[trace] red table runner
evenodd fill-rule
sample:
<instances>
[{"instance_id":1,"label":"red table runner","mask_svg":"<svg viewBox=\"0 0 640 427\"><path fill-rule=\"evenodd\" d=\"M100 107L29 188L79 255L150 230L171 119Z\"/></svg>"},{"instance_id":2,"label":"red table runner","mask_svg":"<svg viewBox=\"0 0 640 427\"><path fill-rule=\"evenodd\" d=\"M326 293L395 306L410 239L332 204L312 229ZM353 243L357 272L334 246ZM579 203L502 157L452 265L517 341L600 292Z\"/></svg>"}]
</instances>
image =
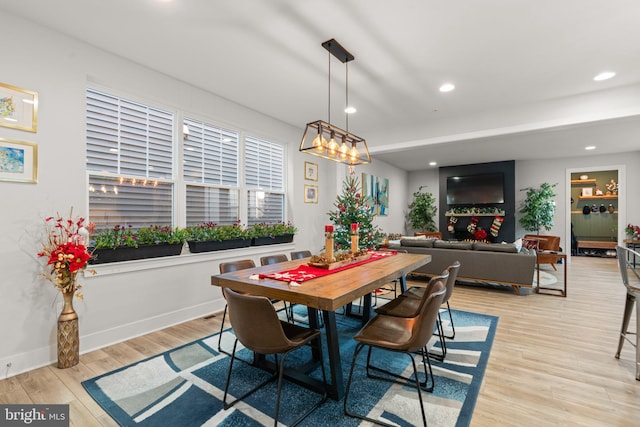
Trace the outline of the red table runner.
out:
<instances>
[{"instance_id":1,"label":"red table runner","mask_svg":"<svg viewBox=\"0 0 640 427\"><path fill-rule=\"evenodd\" d=\"M371 252L371 257L368 259L331 270L325 269L304 264L295 269L285 271L277 273L267 274L260 274L258 278L268 278L283 281L290 283L301 283L305 281L339 272L348 269L394 255L398 252L394 251L386 251L384 252Z\"/></svg>"}]
</instances>

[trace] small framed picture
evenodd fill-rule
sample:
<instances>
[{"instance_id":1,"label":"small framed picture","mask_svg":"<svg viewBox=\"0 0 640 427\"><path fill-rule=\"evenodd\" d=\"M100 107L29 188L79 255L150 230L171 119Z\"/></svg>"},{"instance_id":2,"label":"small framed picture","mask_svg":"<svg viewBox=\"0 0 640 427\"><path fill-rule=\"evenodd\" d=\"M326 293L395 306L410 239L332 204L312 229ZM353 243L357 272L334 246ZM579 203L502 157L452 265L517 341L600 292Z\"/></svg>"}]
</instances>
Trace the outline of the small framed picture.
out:
<instances>
[{"instance_id":1,"label":"small framed picture","mask_svg":"<svg viewBox=\"0 0 640 427\"><path fill-rule=\"evenodd\" d=\"M306 184L304 186L304 202L307 203L318 203L318 187L314 185L310 185Z\"/></svg>"},{"instance_id":2,"label":"small framed picture","mask_svg":"<svg viewBox=\"0 0 640 427\"><path fill-rule=\"evenodd\" d=\"M317 181L318 181L318 165L314 163L309 162L305 162L305 172L304 170L305 178L306 180Z\"/></svg>"},{"instance_id":3,"label":"small framed picture","mask_svg":"<svg viewBox=\"0 0 640 427\"><path fill-rule=\"evenodd\" d=\"M31 183L37 183L37 163L38 159L37 152L37 145L33 143L12 140L0 138L0 181L9 181Z\"/></svg>"},{"instance_id":4,"label":"small framed picture","mask_svg":"<svg viewBox=\"0 0 640 427\"><path fill-rule=\"evenodd\" d=\"M33 132L37 130L38 93L2 83L0 83L0 126Z\"/></svg>"},{"instance_id":5,"label":"small framed picture","mask_svg":"<svg viewBox=\"0 0 640 427\"><path fill-rule=\"evenodd\" d=\"M585 188L582 188L582 191L581 196L588 197L592 197L593 195L593 188L589 187Z\"/></svg>"}]
</instances>

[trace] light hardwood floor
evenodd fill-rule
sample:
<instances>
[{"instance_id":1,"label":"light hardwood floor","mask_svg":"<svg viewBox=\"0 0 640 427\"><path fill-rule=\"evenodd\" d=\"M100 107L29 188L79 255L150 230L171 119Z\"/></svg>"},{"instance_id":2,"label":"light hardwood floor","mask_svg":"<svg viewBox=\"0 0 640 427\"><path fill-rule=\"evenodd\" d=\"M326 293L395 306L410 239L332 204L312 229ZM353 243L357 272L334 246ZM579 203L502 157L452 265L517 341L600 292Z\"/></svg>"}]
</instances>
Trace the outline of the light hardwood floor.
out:
<instances>
[{"instance_id":1,"label":"light hardwood floor","mask_svg":"<svg viewBox=\"0 0 640 427\"><path fill-rule=\"evenodd\" d=\"M574 258L568 267L569 281L567 298L534 294L517 297L509 287L457 286L450 303L453 308L499 316L498 328L486 372L472 420L471 426L640 426L640 381L635 381L634 350L630 344L626 343L620 361L614 358L625 295L618 273L615 259L589 258ZM82 355L79 366L63 370L49 366L0 381L0 403L70 403L71 426L112 426L117 425L86 393L80 383L87 379L216 332L219 327L219 317L206 320L199 319Z\"/></svg>"}]
</instances>

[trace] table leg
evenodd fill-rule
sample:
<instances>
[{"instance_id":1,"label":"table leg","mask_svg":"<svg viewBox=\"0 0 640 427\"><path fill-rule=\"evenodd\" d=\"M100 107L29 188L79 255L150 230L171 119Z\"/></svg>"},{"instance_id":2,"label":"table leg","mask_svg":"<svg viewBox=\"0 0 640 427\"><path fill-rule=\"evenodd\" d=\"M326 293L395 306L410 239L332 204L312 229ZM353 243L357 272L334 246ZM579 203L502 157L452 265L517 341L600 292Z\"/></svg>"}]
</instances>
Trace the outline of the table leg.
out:
<instances>
[{"instance_id":1,"label":"table leg","mask_svg":"<svg viewBox=\"0 0 640 427\"><path fill-rule=\"evenodd\" d=\"M406 281L407 275L405 274L401 276L399 280L400 283L401 293L404 293L406 290Z\"/></svg>"},{"instance_id":2,"label":"table leg","mask_svg":"<svg viewBox=\"0 0 640 427\"><path fill-rule=\"evenodd\" d=\"M327 348L329 360L329 368L331 384L329 390L329 396L335 400L340 400L344 395L344 380L343 378L337 327L336 325L335 312L322 310L325 324L325 330L327 342Z\"/></svg>"}]
</instances>

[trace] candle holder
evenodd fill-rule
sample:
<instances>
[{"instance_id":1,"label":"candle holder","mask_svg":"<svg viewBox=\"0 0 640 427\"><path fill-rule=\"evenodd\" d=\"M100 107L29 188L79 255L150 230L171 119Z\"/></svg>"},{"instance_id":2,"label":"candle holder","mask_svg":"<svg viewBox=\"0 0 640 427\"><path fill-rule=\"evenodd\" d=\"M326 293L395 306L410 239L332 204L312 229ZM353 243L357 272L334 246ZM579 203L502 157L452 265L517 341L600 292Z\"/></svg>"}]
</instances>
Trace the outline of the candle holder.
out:
<instances>
[{"instance_id":1,"label":"candle holder","mask_svg":"<svg viewBox=\"0 0 640 427\"><path fill-rule=\"evenodd\" d=\"M334 229L332 225L325 225L325 255L328 263L334 262L334 257L333 253L334 249L334 235L333 233Z\"/></svg>"},{"instance_id":2,"label":"candle holder","mask_svg":"<svg viewBox=\"0 0 640 427\"><path fill-rule=\"evenodd\" d=\"M356 223L352 223L351 226L351 251L354 255L355 254L359 251L359 241L358 224Z\"/></svg>"}]
</instances>

